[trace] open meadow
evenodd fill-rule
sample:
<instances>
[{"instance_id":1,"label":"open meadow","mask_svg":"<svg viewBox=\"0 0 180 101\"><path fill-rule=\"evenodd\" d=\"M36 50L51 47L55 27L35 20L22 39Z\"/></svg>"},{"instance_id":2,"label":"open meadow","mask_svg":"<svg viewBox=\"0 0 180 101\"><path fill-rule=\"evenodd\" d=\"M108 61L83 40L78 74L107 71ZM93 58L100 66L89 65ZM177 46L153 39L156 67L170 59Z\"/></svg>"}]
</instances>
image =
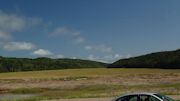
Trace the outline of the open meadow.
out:
<instances>
[{"instance_id":1,"label":"open meadow","mask_svg":"<svg viewBox=\"0 0 180 101\"><path fill-rule=\"evenodd\" d=\"M104 98L108 97L111 98L125 93L140 92L157 92L168 95L175 96L179 99L180 93L180 70L176 69L172 70L173 69L114 69L99 68L95 69L76 69L54 70L44 71L22 72L0 73L0 101L39 101L55 99L63 99L86 98Z\"/></svg>"}]
</instances>

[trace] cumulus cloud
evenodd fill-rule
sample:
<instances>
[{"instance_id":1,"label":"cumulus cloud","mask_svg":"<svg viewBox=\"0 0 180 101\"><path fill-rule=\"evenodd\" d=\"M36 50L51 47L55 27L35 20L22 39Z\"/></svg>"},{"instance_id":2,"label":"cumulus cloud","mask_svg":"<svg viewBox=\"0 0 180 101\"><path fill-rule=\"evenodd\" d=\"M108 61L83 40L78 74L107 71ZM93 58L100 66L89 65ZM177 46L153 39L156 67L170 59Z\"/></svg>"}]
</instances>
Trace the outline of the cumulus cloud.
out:
<instances>
[{"instance_id":1,"label":"cumulus cloud","mask_svg":"<svg viewBox=\"0 0 180 101\"><path fill-rule=\"evenodd\" d=\"M98 56L96 56L92 54L91 54L86 58L89 60L102 62L108 62L106 61L100 57Z\"/></svg>"},{"instance_id":2,"label":"cumulus cloud","mask_svg":"<svg viewBox=\"0 0 180 101\"><path fill-rule=\"evenodd\" d=\"M53 54L48 56L49 58L58 59L64 58L66 57L62 54ZM52 52L51 51L51 53L52 53Z\"/></svg>"},{"instance_id":3,"label":"cumulus cloud","mask_svg":"<svg viewBox=\"0 0 180 101\"><path fill-rule=\"evenodd\" d=\"M111 54L103 56L96 56L92 54L90 54L87 58L88 60L99 61L100 62L111 63L123 58L123 56L118 54L112 54L114 55Z\"/></svg>"},{"instance_id":4,"label":"cumulus cloud","mask_svg":"<svg viewBox=\"0 0 180 101\"><path fill-rule=\"evenodd\" d=\"M3 40L7 40L11 39L11 38L10 34L5 32L0 29L0 36L1 42Z\"/></svg>"},{"instance_id":5,"label":"cumulus cloud","mask_svg":"<svg viewBox=\"0 0 180 101\"><path fill-rule=\"evenodd\" d=\"M27 51L34 50L36 47L37 46L32 43L28 42L20 42L16 41L18 42L13 41L14 37L13 36L14 33L19 32L26 29L42 24L42 19L40 18L28 17L20 15L13 13L8 13L1 10L0 11L0 41L1 45L0 43L0 48L6 51Z\"/></svg>"},{"instance_id":6,"label":"cumulus cloud","mask_svg":"<svg viewBox=\"0 0 180 101\"><path fill-rule=\"evenodd\" d=\"M131 58L132 57L129 53L125 58Z\"/></svg>"},{"instance_id":7,"label":"cumulus cloud","mask_svg":"<svg viewBox=\"0 0 180 101\"><path fill-rule=\"evenodd\" d=\"M120 59L124 56L117 54L116 55L115 53L114 58L119 59Z\"/></svg>"},{"instance_id":8,"label":"cumulus cloud","mask_svg":"<svg viewBox=\"0 0 180 101\"><path fill-rule=\"evenodd\" d=\"M69 40L76 43L76 44L80 44L85 42L85 38L82 36L80 31L78 31L65 27L58 27L54 29L54 32L53 30L51 34L50 32L50 35L55 37L60 36L68 36L66 37L70 39Z\"/></svg>"},{"instance_id":9,"label":"cumulus cloud","mask_svg":"<svg viewBox=\"0 0 180 101\"><path fill-rule=\"evenodd\" d=\"M37 18L30 18L22 16L17 16L19 15L15 14L6 13L0 10L0 39L2 40L6 40L11 39L11 35L13 32L20 31L29 26L31 26L36 25L42 21L41 19Z\"/></svg>"},{"instance_id":10,"label":"cumulus cloud","mask_svg":"<svg viewBox=\"0 0 180 101\"><path fill-rule=\"evenodd\" d=\"M109 63L114 62L118 60L123 58L123 56L118 54L113 54L115 55L105 55L103 58L104 61L109 62Z\"/></svg>"},{"instance_id":11,"label":"cumulus cloud","mask_svg":"<svg viewBox=\"0 0 180 101\"><path fill-rule=\"evenodd\" d=\"M89 60L93 60L97 58L93 56L95 55L91 54L87 57Z\"/></svg>"},{"instance_id":12,"label":"cumulus cloud","mask_svg":"<svg viewBox=\"0 0 180 101\"><path fill-rule=\"evenodd\" d=\"M77 37L79 38L75 39L75 42L78 44L84 43L85 39L82 37Z\"/></svg>"},{"instance_id":13,"label":"cumulus cloud","mask_svg":"<svg viewBox=\"0 0 180 101\"><path fill-rule=\"evenodd\" d=\"M54 54L51 52L51 51L43 49L39 49L37 50L32 53L33 55L44 56L49 56Z\"/></svg>"},{"instance_id":14,"label":"cumulus cloud","mask_svg":"<svg viewBox=\"0 0 180 101\"><path fill-rule=\"evenodd\" d=\"M70 59L77 59L77 57L70 57Z\"/></svg>"},{"instance_id":15,"label":"cumulus cloud","mask_svg":"<svg viewBox=\"0 0 180 101\"><path fill-rule=\"evenodd\" d=\"M90 52L90 50L94 51L107 52L107 53L112 52L112 48L105 45L99 45L93 46L87 45L86 47L85 45L85 50L89 50Z\"/></svg>"},{"instance_id":16,"label":"cumulus cloud","mask_svg":"<svg viewBox=\"0 0 180 101\"><path fill-rule=\"evenodd\" d=\"M21 30L25 25L25 23L26 23L24 18L22 17L20 17L14 14L8 14L1 11L0 12L0 28L6 31L10 31L8 30L13 31Z\"/></svg>"},{"instance_id":17,"label":"cumulus cloud","mask_svg":"<svg viewBox=\"0 0 180 101\"><path fill-rule=\"evenodd\" d=\"M71 31L71 30L65 27L58 27L55 29L54 30L54 31L50 34L54 36L61 35L65 35L73 33Z\"/></svg>"},{"instance_id":18,"label":"cumulus cloud","mask_svg":"<svg viewBox=\"0 0 180 101\"><path fill-rule=\"evenodd\" d=\"M64 55L60 54L59 55L58 53L57 58L64 58Z\"/></svg>"},{"instance_id":19,"label":"cumulus cloud","mask_svg":"<svg viewBox=\"0 0 180 101\"><path fill-rule=\"evenodd\" d=\"M64 58L65 56L61 54L56 55L52 56L52 58L59 59L60 58Z\"/></svg>"},{"instance_id":20,"label":"cumulus cloud","mask_svg":"<svg viewBox=\"0 0 180 101\"><path fill-rule=\"evenodd\" d=\"M10 38L10 33L16 31L18 31L24 28L25 24L25 22L24 18L21 18L14 14L7 14L1 11L0 12L0 38L2 39L6 39Z\"/></svg>"},{"instance_id":21,"label":"cumulus cloud","mask_svg":"<svg viewBox=\"0 0 180 101\"><path fill-rule=\"evenodd\" d=\"M73 32L72 35L75 36L81 36L81 32L75 31L77 32Z\"/></svg>"},{"instance_id":22,"label":"cumulus cloud","mask_svg":"<svg viewBox=\"0 0 180 101\"><path fill-rule=\"evenodd\" d=\"M63 35L67 35L68 37L68 35L73 37L77 37L81 36L81 32L71 29L67 27L58 27L54 29L50 34L50 35L54 36Z\"/></svg>"},{"instance_id":23,"label":"cumulus cloud","mask_svg":"<svg viewBox=\"0 0 180 101\"><path fill-rule=\"evenodd\" d=\"M35 49L35 45L31 43L25 42L7 42L9 43L5 43L3 46L3 49L9 51L13 51L26 50L30 50Z\"/></svg>"},{"instance_id":24,"label":"cumulus cloud","mask_svg":"<svg viewBox=\"0 0 180 101\"><path fill-rule=\"evenodd\" d=\"M92 50L94 48L91 46L85 46L85 49L88 50Z\"/></svg>"}]
</instances>

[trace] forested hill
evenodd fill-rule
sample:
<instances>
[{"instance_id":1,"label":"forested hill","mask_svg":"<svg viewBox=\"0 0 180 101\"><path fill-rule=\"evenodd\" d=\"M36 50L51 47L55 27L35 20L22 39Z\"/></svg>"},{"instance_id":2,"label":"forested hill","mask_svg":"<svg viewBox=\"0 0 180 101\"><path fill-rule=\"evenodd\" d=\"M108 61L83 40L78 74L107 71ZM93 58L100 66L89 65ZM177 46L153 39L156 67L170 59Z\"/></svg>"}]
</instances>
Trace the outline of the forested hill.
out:
<instances>
[{"instance_id":1,"label":"forested hill","mask_svg":"<svg viewBox=\"0 0 180 101\"><path fill-rule=\"evenodd\" d=\"M180 69L180 50L175 50L177 51L168 51L153 53L149 54L136 57L134 57L126 59L122 59L109 65L108 68L154 68L171 69Z\"/></svg>"},{"instance_id":2,"label":"forested hill","mask_svg":"<svg viewBox=\"0 0 180 101\"><path fill-rule=\"evenodd\" d=\"M73 59L58 59L42 58L31 59L27 58L14 58L0 57L0 72L10 72L25 71L29 71L44 70L48 70L63 69L67 69L84 68L97 68L106 67L107 65L107 64L99 62L91 61L87 60Z\"/></svg>"}]
</instances>

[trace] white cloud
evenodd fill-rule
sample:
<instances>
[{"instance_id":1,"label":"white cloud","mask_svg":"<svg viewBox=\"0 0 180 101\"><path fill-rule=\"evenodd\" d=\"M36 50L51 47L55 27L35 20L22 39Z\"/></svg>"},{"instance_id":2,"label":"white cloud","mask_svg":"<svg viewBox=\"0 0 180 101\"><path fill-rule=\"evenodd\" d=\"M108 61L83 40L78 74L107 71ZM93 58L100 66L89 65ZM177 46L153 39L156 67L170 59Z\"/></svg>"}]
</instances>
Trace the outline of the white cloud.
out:
<instances>
[{"instance_id":1,"label":"white cloud","mask_svg":"<svg viewBox=\"0 0 180 101\"><path fill-rule=\"evenodd\" d=\"M3 46L3 49L9 51L14 51L27 50L31 50L35 48L35 45L31 43L25 42L7 42L9 43L5 43Z\"/></svg>"},{"instance_id":2,"label":"white cloud","mask_svg":"<svg viewBox=\"0 0 180 101\"><path fill-rule=\"evenodd\" d=\"M64 55L60 54L59 54L55 57L58 58L64 58Z\"/></svg>"},{"instance_id":3,"label":"white cloud","mask_svg":"<svg viewBox=\"0 0 180 101\"><path fill-rule=\"evenodd\" d=\"M55 31L51 31L53 32L49 34L53 36L62 35L67 35L75 37L77 37L81 36L81 32L77 31L74 30L67 27L58 27L53 30Z\"/></svg>"},{"instance_id":4,"label":"white cloud","mask_svg":"<svg viewBox=\"0 0 180 101\"><path fill-rule=\"evenodd\" d=\"M112 52L112 48L105 45L103 45L91 46L87 45L86 47L85 45L85 49L90 51L90 50L94 51L107 52L107 53Z\"/></svg>"},{"instance_id":5,"label":"white cloud","mask_svg":"<svg viewBox=\"0 0 180 101\"><path fill-rule=\"evenodd\" d=\"M83 37L79 37L74 41L78 44L80 44L85 42L85 39Z\"/></svg>"},{"instance_id":6,"label":"white cloud","mask_svg":"<svg viewBox=\"0 0 180 101\"><path fill-rule=\"evenodd\" d=\"M58 27L50 34L54 36L61 35L66 35L72 32L70 31L72 30L67 29L69 28L63 27Z\"/></svg>"},{"instance_id":7,"label":"white cloud","mask_svg":"<svg viewBox=\"0 0 180 101\"><path fill-rule=\"evenodd\" d=\"M51 58L56 59L65 58L65 56L61 54L51 54L53 55L49 56Z\"/></svg>"},{"instance_id":8,"label":"white cloud","mask_svg":"<svg viewBox=\"0 0 180 101\"><path fill-rule=\"evenodd\" d=\"M116 54L115 53L114 58L119 59L123 58L123 56L118 54Z\"/></svg>"},{"instance_id":9,"label":"white cloud","mask_svg":"<svg viewBox=\"0 0 180 101\"><path fill-rule=\"evenodd\" d=\"M6 40L11 39L11 34L14 32L20 31L28 27L28 26L32 26L36 25L42 21L41 19L35 18L26 17L22 16L17 16L19 15L15 14L6 13L0 10L0 39L2 40Z\"/></svg>"},{"instance_id":10,"label":"white cloud","mask_svg":"<svg viewBox=\"0 0 180 101\"><path fill-rule=\"evenodd\" d=\"M102 56L96 56L92 54L90 54L87 58L88 60L99 61L100 62L111 63L123 58L124 57L118 54L115 54L111 55L113 54Z\"/></svg>"},{"instance_id":11,"label":"white cloud","mask_svg":"<svg viewBox=\"0 0 180 101\"><path fill-rule=\"evenodd\" d=\"M132 57L129 53L125 58L131 58Z\"/></svg>"},{"instance_id":12,"label":"white cloud","mask_svg":"<svg viewBox=\"0 0 180 101\"><path fill-rule=\"evenodd\" d=\"M20 30L25 26L25 22L26 23L24 18L16 15L14 14L8 14L1 11L0 12L0 29L4 30L5 31L15 31Z\"/></svg>"},{"instance_id":13,"label":"white cloud","mask_svg":"<svg viewBox=\"0 0 180 101\"><path fill-rule=\"evenodd\" d=\"M109 59L107 60L112 59L115 58L111 55L107 55L103 57L105 58L103 59Z\"/></svg>"},{"instance_id":14,"label":"white cloud","mask_svg":"<svg viewBox=\"0 0 180 101\"><path fill-rule=\"evenodd\" d=\"M85 49L88 50L92 50L94 48L91 46L85 46Z\"/></svg>"},{"instance_id":15,"label":"white cloud","mask_svg":"<svg viewBox=\"0 0 180 101\"><path fill-rule=\"evenodd\" d=\"M48 50L43 49L39 49L35 51L31 54L41 56L46 56L53 55L53 53Z\"/></svg>"},{"instance_id":16,"label":"white cloud","mask_svg":"<svg viewBox=\"0 0 180 101\"><path fill-rule=\"evenodd\" d=\"M109 62L109 63L114 62L118 60L123 58L123 56L118 54L113 54L115 55L105 55L103 58L104 61Z\"/></svg>"},{"instance_id":17,"label":"white cloud","mask_svg":"<svg viewBox=\"0 0 180 101\"><path fill-rule=\"evenodd\" d=\"M4 12L1 10L0 11L0 42L3 43L0 47L5 50L8 51L26 51L35 49L36 46L34 44L27 42L14 42L13 39L13 34L16 32L18 32L30 27L32 27L38 25L42 23L42 19L38 18L22 16L23 15L18 15L14 13L10 13Z\"/></svg>"},{"instance_id":18,"label":"white cloud","mask_svg":"<svg viewBox=\"0 0 180 101\"><path fill-rule=\"evenodd\" d=\"M69 57L72 59L77 59L77 57Z\"/></svg>"},{"instance_id":19,"label":"white cloud","mask_svg":"<svg viewBox=\"0 0 180 101\"><path fill-rule=\"evenodd\" d=\"M90 54L87 58L88 60L97 61L101 62L108 63L104 58L97 56L96 56L92 54Z\"/></svg>"},{"instance_id":20,"label":"white cloud","mask_svg":"<svg viewBox=\"0 0 180 101\"><path fill-rule=\"evenodd\" d=\"M97 61L95 60L99 60L99 57L95 56L92 54L90 54L87 58L87 59Z\"/></svg>"},{"instance_id":21,"label":"white cloud","mask_svg":"<svg viewBox=\"0 0 180 101\"><path fill-rule=\"evenodd\" d=\"M54 29L54 32L53 30L51 34L50 32L50 35L55 37L60 36L67 36L65 37L70 39L69 40L78 44L84 43L85 42L85 38L83 37L82 36L80 31L76 31L66 27L58 27Z\"/></svg>"},{"instance_id":22,"label":"white cloud","mask_svg":"<svg viewBox=\"0 0 180 101\"><path fill-rule=\"evenodd\" d=\"M0 28L0 39L3 40L7 40L11 39L11 38L10 34L2 31L1 30Z\"/></svg>"},{"instance_id":23,"label":"white cloud","mask_svg":"<svg viewBox=\"0 0 180 101\"><path fill-rule=\"evenodd\" d=\"M72 35L75 36L81 36L81 32L73 32Z\"/></svg>"}]
</instances>

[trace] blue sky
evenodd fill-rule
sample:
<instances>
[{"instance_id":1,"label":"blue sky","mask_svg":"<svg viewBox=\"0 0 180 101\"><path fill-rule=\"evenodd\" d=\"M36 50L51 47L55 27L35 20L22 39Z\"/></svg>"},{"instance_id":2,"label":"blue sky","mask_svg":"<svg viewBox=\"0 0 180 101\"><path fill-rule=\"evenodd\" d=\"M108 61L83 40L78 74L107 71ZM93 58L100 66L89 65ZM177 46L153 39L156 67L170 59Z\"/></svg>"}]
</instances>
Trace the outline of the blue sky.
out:
<instances>
[{"instance_id":1,"label":"blue sky","mask_svg":"<svg viewBox=\"0 0 180 101\"><path fill-rule=\"evenodd\" d=\"M7 0L0 0L0 56L17 57L26 57L33 58L40 57L63 58L77 58L95 60L106 62L113 62L119 59L131 57L158 51L172 50L179 49L180 37L180 0Z\"/></svg>"}]
</instances>

